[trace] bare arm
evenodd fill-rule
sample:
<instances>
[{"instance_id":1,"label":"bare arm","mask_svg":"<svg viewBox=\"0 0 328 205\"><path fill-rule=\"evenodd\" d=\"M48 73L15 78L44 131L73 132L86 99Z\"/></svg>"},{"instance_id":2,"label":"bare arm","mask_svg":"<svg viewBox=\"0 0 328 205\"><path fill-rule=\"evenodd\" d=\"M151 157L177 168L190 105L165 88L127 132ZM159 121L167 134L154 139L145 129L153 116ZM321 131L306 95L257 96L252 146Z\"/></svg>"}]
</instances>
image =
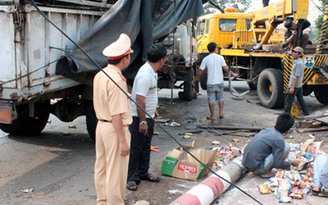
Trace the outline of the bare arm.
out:
<instances>
[{"instance_id":1,"label":"bare arm","mask_svg":"<svg viewBox=\"0 0 328 205\"><path fill-rule=\"evenodd\" d=\"M295 89L300 77L298 76L296 76L293 83L289 89L289 93L291 94L294 93Z\"/></svg>"},{"instance_id":2,"label":"bare arm","mask_svg":"<svg viewBox=\"0 0 328 205\"><path fill-rule=\"evenodd\" d=\"M146 115L144 111L146 110L145 99L145 97L144 96L136 95L136 101L139 106L138 106L137 110L139 118L139 122L146 121ZM143 123L139 124L139 132L145 135L147 135L147 132L148 128L147 123Z\"/></svg>"},{"instance_id":3,"label":"bare arm","mask_svg":"<svg viewBox=\"0 0 328 205\"><path fill-rule=\"evenodd\" d=\"M126 156L129 155L130 150L129 145L128 145L124 135L123 126L123 119L121 114L117 114L119 115L113 115L112 118L112 124L113 122L114 129L118 137L119 144L121 153L122 156Z\"/></svg>"},{"instance_id":4,"label":"bare arm","mask_svg":"<svg viewBox=\"0 0 328 205\"><path fill-rule=\"evenodd\" d=\"M288 44L291 43L291 42L296 34L297 34L297 31L293 30L292 33L292 35L286 39L286 43Z\"/></svg>"},{"instance_id":5,"label":"bare arm","mask_svg":"<svg viewBox=\"0 0 328 205\"><path fill-rule=\"evenodd\" d=\"M238 77L238 74L233 72L234 71L229 70L229 68L226 64L226 66L223 66L224 73L225 71L226 73L230 72L233 77Z\"/></svg>"},{"instance_id":6,"label":"bare arm","mask_svg":"<svg viewBox=\"0 0 328 205\"><path fill-rule=\"evenodd\" d=\"M201 76L203 72L203 69L202 71L199 67L197 70L197 76Z\"/></svg>"},{"instance_id":7,"label":"bare arm","mask_svg":"<svg viewBox=\"0 0 328 205\"><path fill-rule=\"evenodd\" d=\"M202 76L203 70L201 70L198 66L197 71L195 78L195 81L199 81L200 79L201 74Z\"/></svg>"}]
</instances>

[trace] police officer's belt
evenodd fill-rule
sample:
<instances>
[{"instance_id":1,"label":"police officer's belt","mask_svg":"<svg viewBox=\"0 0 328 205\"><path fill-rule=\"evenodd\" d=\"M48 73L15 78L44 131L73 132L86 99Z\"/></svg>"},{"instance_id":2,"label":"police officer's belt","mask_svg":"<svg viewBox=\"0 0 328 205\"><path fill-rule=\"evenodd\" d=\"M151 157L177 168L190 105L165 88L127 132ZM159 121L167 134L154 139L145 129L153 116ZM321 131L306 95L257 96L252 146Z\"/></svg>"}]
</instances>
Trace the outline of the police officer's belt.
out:
<instances>
[{"instance_id":1,"label":"police officer's belt","mask_svg":"<svg viewBox=\"0 0 328 205\"><path fill-rule=\"evenodd\" d=\"M98 120L102 122L112 123L112 121L105 120L101 119Z\"/></svg>"}]
</instances>

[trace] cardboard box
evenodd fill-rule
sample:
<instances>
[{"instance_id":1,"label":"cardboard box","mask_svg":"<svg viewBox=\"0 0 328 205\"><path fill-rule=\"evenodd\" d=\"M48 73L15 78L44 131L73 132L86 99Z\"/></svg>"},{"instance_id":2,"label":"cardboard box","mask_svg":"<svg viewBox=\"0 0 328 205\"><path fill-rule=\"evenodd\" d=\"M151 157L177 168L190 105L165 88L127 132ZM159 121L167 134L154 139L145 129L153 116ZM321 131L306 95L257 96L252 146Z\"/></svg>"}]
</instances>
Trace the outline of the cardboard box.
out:
<instances>
[{"instance_id":1,"label":"cardboard box","mask_svg":"<svg viewBox=\"0 0 328 205\"><path fill-rule=\"evenodd\" d=\"M200 163L189 154L180 147L168 152L167 156L165 158L162 163L161 173L165 175L172 176L178 178L190 180L196 180L207 175L209 172L209 170L205 168L205 166ZM184 148L188 149L187 150L204 164L210 167L212 167L217 151L218 150L205 150L205 142L204 137L199 137L198 139L194 140L190 146Z\"/></svg>"}]
</instances>

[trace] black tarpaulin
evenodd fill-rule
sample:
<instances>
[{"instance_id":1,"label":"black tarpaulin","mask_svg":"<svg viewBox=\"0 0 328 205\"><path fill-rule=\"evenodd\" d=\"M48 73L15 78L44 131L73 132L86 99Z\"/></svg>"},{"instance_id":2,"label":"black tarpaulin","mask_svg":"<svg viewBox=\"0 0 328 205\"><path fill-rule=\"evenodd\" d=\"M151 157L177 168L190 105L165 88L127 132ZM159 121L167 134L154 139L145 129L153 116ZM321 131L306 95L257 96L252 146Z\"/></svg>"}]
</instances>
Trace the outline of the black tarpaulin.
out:
<instances>
[{"instance_id":1,"label":"black tarpaulin","mask_svg":"<svg viewBox=\"0 0 328 205\"><path fill-rule=\"evenodd\" d=\"M134 52L131 59L131 65L124 71L124 75L129 79L133 79L139 67L141 66L145 59L147 49L153 42L160 41L176 28L175 27L184 21L200 16L203 13L202 0L177 0L174 4L174 0L120 0L109 9L80 40L78 44L101 68L107 66L107 58L102 55L102 50L117 39L121 33L125 33L130 36L132 43L132 48ZM75 48L70 55L63 56L58 62L56 66L56 73L75 80L82 83L92 85L93 74L100 69L79 49Z\"/></svg>"}]
</instances>

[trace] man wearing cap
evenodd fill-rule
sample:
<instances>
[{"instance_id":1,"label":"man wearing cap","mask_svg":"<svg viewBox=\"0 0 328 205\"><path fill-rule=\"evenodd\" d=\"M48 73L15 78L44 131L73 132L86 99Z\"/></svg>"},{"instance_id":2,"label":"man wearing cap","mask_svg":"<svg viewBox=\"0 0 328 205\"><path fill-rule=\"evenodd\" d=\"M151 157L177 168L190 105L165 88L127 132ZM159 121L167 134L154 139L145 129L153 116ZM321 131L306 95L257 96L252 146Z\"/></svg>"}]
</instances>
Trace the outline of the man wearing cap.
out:
<instances>
[{"instance_id":1,"label":"man wearing cap","mask_svg":"<svg viewBox=\"0 0 328 205\"><path fill-rule=\"evenodd\" d=\"M301 105L303 112L304 115L309 115L309 112L306 104L303 98L302 84L304 75L304 62L303 62L301 57L302 57L304 53L302 48L300 47L296 47L292 50L292 54L294 58L294 62L291 73L288 86L288 94L287 101L285 109L285 113L286 112L290 113L292 105L296 96L300 105Z\"/></svg>"},{"instance_id":2,"label":"man wearing cap","mask_svg":"<svg viewBox=\"0 0 328 205\"><path fill-rule=\"evenodd\" d=\"M165 57L167 54L166 48L160 45L152 45L147 52L147 61L139 70L134 80L131 96L132 99L137 102L138 106L134 103L131 104L132 109L133 121L129 128L131 133L131 150L128 175L127 188L132 191L137 191L137 186L141 180L144 180L152 182L159 182L159 177L153 176L148 172L150 164L150 152L151 142L154 130L154 119L158 102L157 85L158 76L157 71L162 68L165 62Z\"/></svg>"},{"instance_id":3,"label":"man wearing cap","mask_svg":"<svg viewBox=\"0 0 328 205\"><path fill-rule=\"evenodd\" d=\"M125 34L121 34L118 39L103 50L103 55L108 56L108 65L102 71L98 72L94 78L93 87L93 97L94 107L98 121L96 131L96 159L94 173L95 184L97 195L97 205L124 205L124 194L127 177L129 155L130 151L130 133L127 127L132 123L132 118L130 106L130 101L126 94L128 92L126 80L122 74L121 71L129 65L130 61L130 53L133 52L130 48L131 44L130 38Z\"/></svg>"}]
</instances>

